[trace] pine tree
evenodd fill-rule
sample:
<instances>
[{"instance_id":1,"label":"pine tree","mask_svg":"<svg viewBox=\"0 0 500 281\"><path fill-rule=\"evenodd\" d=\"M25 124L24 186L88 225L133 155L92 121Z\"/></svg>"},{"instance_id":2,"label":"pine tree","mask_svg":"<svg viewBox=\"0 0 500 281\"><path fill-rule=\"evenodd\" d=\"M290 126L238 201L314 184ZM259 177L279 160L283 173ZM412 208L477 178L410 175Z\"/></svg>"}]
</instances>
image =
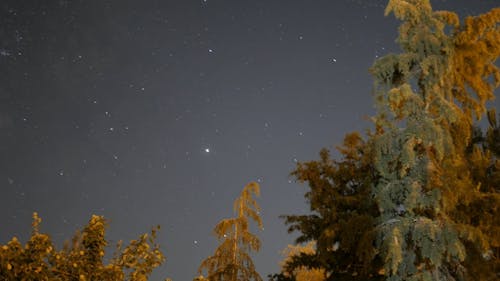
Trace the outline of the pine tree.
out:
<instances>
[{"instance_id":1,"label":"pine tree","mask_svg":"<svg viewBox=\"0 0 500 281\"><path fill-rule=\"evenodd\" d=\"M428 0L391 0L386 9L386 15L392 13L402 21L398 40L403 52L386 56L376 61L370 71L375 79L375 94L377 114L374 118L375 132L368 134L366 142L359 138L352 146L352 135L348 135L340 151L343 157L341 161L332 160L326 150L321 151L321 160L299 164L293 173L300 182L307 182L311 191L305 193L313 214L285 217L291 231L301 232L297 242L318 241L314 254L302 254L289 261L281 274L273 275L274 280L295 280L285 276L301 266L325 269L329 280L495 280L500 278L500 212L498 147L500 138L494 112L488 113L490 127L485 136L480 132L473 133L473 122L486 114L486 102L494 97L493 92L500 82L500 72L494 63L500 54L500 8L479 16L466 18L461 24L456 14L442 11L433 11Z\"/></svg>"},{"instance_id":2,"label":"pine tree","mask_svg":"<svg viewBox=\"0 0 500 281\"><path fill-rule=\"evenodd\" d=\"M214 227L214 233L220 243L214 254L203 261L200 266L198 272L201 276L194 280L225 281L247 281L249 280L262 281L262 279L256 270L250 255L250 251L258 251L260 247L260 239L249 231L250 225L250 220L254 221L261 230L263 228L262 221L259 214L260 208L253 196L260 196L260 189L257 183L253 182L245 186L239 198L235 200L233 208L236 217L222 220ZM202 274L204 269L208 270L206 279Z\"/></svg>"},{"instance_id":3,"label":"pine tree","mask_svg":"<svg viewBox=\"0 0 500 281\"><path fill-rule=\"evenodd\" d=\"M488 236L479 228L453 216L459 205L469 206L480 194L468 173L464 154L471 139L470 130L474 117L479 118L486 111L485 102L493 98L493 89L499 85L500 73L494 62L500 54L500 32L496 25L500 22L500 9L495 9L490 12L475 18L467 18L464 24L460 25L457 15L450 12L434 12L428 0L390 0L385 13L392 13L402 21L398 40L403 50L402 54L386 56L375 63L371 70L375 78L375 91L378 114L375 118L377 133L374 140L375 166L380 178L374 187L373 193L379 209L377 246L384 262L384 272L389 280L455 280L464 278L467 274L463 264L467 254L466 244L472 244L485 255L489 250Z\"/></svg>"}]
</instances>

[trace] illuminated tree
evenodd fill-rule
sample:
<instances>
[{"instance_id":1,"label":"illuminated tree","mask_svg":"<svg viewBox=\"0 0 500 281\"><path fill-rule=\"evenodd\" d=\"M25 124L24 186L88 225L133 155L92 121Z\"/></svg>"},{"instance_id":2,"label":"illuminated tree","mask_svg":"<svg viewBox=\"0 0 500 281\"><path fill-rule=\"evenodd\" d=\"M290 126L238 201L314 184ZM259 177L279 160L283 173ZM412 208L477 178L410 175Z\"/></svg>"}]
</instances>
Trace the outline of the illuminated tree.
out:
<instances>
[{"instance_id":1,"label":"illuminated tree","mask_svg":"<svg viewBox=\"0 0 500 281\"><path fill-rule=\"evenodd\" d=\"M479 228L486 235L490 248L487 252L481 251L472 245L466 243L467 251L467 256L465 260L465 266L470 280L497 280L500 276L500 157L500 128L498 125L494 108L488 112L489 127L484 134L477 126L473 133L472 142L467 151L467 159L471 172L471 176L478 193L469 204L459 203L454 213L454 217L463 222Z\"/></svg>"},{"instance_id":2,"label":"illuminated tree","mask_svg":"<svg viewBox=\"0 0 500 281\"><path fill-rule=\"evenodd\" d=\"M194 280L225 281L245 281L250 280L261 281L262 279L256 270L250 255L250 251L258 251L260 247L260 239L249 231L250 224L249 220L253 220L261 230L263 228L261 219L259 215L260 208L255 200L252 196L259 196L260 192L259 185L253 182L244 187L240 197L235 200L233 209L236 217L222 220L214 227L214 232L220 244L215 251L214 255L210 256L203 261L198 270L200 275L205 268L207 272L207 278L201 276Z\"/></svg>"},{"instance_id":3,"label":"illuminated tree","mask_svg":"<svg viewBox=\"0 0 500 281\"><path fill-rule=\"evenodd\" d=\"M400 27L398 41L404 53L388 55L376 61L371 71L375 79L375 92L378 115L374 118L378 133L374 136L375 166L380 178L374 186L373 192L380 214L377 220L377 246L384 264L384 272L388 280L455 280L467 277L467 269L464 264L469 249L475 248L487 259L491 240L481 227L470 223L458 216L461 206L468 206L483 195L474 184L466 160L466 149L471 141L471 127L474 119L482 116L486 110L485 103L494 97L493 91L500 83L500 73L494 62L500 54L500 31L497 26L500 21L500 8L474 18L469 16L461 26L457 15L451 12L433 11L428 0L390 0L385 13L392 13L403 22Z\"/></svg>"},{"instance_id":4,"label":"illuminated tree","mask_svg":"<svg viewBox=\"0 0 500 281\"><path fill-rule=\"evenodd\" d=\"M113 257L109 263L105 264L103 260L107 244L105 237L106 220L100 216L93 216L81 233L77 233L73 238L71 244L67 244L62 250L56 250L48 235L39 232L39 227L41 220L35 212L33 218L33 232L28 242L23 246L19 240L15 237L5 245L0 246L0 275L2 280L42 280L69 281L77 280L81 281L90 280L113 281L146 281L154 268L158 267L165 259L158 246L155 242L157 229L153 229L150 235L146 234L141 235L139 239L131 241L129 245L123 248L120 242Z\"/></svg>"},{"instance_id":5,"label":"illuminated tree","mask_svg":"<svg viewBox=\"0 0 500 281\"><path fill-rule=\"evenodd\" d=\"M299 182L308 184L309 189L305 196L310 206L311 214L286 216L286 222L289 226L289 232L297 231L301 233L296 241L297 243L314 242L315 251L303 252L286 260L281 273L273 276L273 280L293 280L297 277L295 273L305 268L322 270L329 280L367 280L375 276L379 276L378 271L381 266L380 261L375 258L377 251L373 246L375 238L374 221L378 211L370 193L372 184L376 177L373 165L373 155L370 142L364 142L358 133L352 133L345 137L343 145L336 149L343 155L341 160L332 159L328 150L323 149L320 154L320 160L303 163L298 163L296 170L291 173Z\"/></svg>"},{"instance_id":6,"label":"illuminated tree","mask_svg":"<svg viewBox=\"0 0 500 281\"><path fill-rule=\"evenodd\" d=\"M314 255L316 251L316 246L314 240L304 245L288 245L286 249L283 251L284 259L280 264L282 268L283 274L281 278L285 280L293 278L297 281L322 281L326 280L325 270L321 268L309 268L302 266L294 268L292 272L287 272L287 265L292 262L293 258L301 255Z\"/></svg>"},{"instance_id":7,"label":"illuminated tree","mask_svg":"<svg viewBox=\"0 0 500 281\"><path fill-rule=\"evenodd\" d=\"M343 157L341 161L332 161L327 150L321 151L321 160L299 164L293 173L300 182L307 182L311 191L305 193L313 214L285 217L291 231L302 232L296 242L317 241L316 251L311 254L302 254L287 262L282 274L273 276L275 280L284 280L285 275L302 266L325 269L328 280L497 280L500 275L499 257L500 251L500 208L498 147L500 138L494 112L488 114L490 126L484 138L481 133L473 134L473 123L486 113L486 102L494 98L494 90L500 84L500 72L494 63L500 54L500 8L481 15L467 18L461 24L456 14L442 11L433 11L428 0L390 0L385 15L392 13L402 21L398 40L403 52L385 56L376 61L370 70L374 77L377 114L374 118L375 132L369 133L365 142L359 136L355 143L349 134L340 151Z\"/></svg>"}]
</instances>

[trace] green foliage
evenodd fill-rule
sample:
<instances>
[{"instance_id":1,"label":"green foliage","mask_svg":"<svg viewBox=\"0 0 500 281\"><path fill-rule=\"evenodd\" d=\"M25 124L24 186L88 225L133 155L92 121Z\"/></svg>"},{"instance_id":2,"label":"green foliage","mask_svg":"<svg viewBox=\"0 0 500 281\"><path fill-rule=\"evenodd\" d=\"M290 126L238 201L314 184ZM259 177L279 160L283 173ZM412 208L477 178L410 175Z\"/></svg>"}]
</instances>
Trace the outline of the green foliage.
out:
<instances>
[{"instance_id":1,"label":"green foliage","mask_svg":"<svg viewBox=\"0 0 500 281\"><path fill-rule=\"evenodd\" d=\"M87 280L114 281L124 280L133 281L146 281L154 268L159 266L166 260L155 242L157 229L153 229L150 235L144 234L137 240L132 240L129 245L123 248L119 245L113 259L107 265L103 260L107 244L105 237L106 220L100 216L93 216L81 233L77 233L73 238L71 245L67 244L62 250L56 250L49 236L38 231L41 220L35 212L33 218L33 232L28 242L23 246L19 240L15 237L5 245L0 246L0 280L18 280L27 281L32 280L71 281L76 280L83 281Z\"/></svg>"},{"instance_id":2,"label":"green foliage","mask_svg":"<svg viewBox=\"0 0 500 281\"><path fill-rule=\"evenodd\" d=\"M201 275L193 280L228 281L244 281L251 280L262 281L262 279L256 270L249 253L260 249L260 241L256 235L252 234L249 230L249 220L253 220L261 230L263 227L262 222L259 214L260 208L253 196L260 196L260 189L257 183L253 182L245 186L239 198L235 200L233 208L236 217L222 220L214 227L214 233L220 243L213 256L210 256L203 261L200 266L198 272ZM201 274L205 268L208 273L206 278Z\"/></svg>"}]
</instances>

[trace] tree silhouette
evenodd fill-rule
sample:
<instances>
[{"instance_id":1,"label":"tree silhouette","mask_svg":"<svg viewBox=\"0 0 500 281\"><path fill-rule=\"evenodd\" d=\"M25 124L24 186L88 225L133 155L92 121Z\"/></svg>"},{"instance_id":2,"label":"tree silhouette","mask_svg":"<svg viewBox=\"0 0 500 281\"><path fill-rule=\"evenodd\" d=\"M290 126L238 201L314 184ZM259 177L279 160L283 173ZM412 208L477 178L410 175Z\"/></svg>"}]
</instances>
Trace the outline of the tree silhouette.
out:
<instances>
[{"instance_id":1,"label":"tree silhouette","mask_svg":"<svg viewBox=\"0 0 500 281\"><path fill-rule=\"evenodd\" d=\"M249 220L253 220L261 230L263 228L261 219L259 214L260 208L252 195L259 196L260 194L259 184L252 182L245 186L239 198L235 200L233 208L236 217L222 220L214 227L214 232L220 244L215 251L214 255L207 258L201 263L198 272L202 275L203 269L207 269L207 277L199 276L197 280L224 281L243 281L252 280L261 281L262 279L255 269L253 262L249 254L250 251L258 251L260 247L260 239L249 231Z\"/></svg>"},{"instance_id":2,"label":"tree silhouette","mask_svg":"<svg viewBox=\"0 0 500 281\"><path fill-rule=\"evenodd\" d=\"M370 192L372 184L377 178L373 164L373 157L372 144L363 140L357 132L346 135L342 146L336 147L342 156L341 160L332 159L328 150L323 149L320 154L320 160L303 163L298 163L296 170L291 173L299 182L308 184L309 190L305 195L310 207L312 214L286 216L286 222L289 226L289 232L299 231L301 235L297 238L296 243L314 242L315 251L303 252L288 259L282 269L282 273L273 276L273 280L296 280L296 271L300 271L303 267L323 270L327 280L377 280L382 264L377 257L377 249L373 246L376 238L374 226L378 210Z\"/></svg>"}]
</instances>

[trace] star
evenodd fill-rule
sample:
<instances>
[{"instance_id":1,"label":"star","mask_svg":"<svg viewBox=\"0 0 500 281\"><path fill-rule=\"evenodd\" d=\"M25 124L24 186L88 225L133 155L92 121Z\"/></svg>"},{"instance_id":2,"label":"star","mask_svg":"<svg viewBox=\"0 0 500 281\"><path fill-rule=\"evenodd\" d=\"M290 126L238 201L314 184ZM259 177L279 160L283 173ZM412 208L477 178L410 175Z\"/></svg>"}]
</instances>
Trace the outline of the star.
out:
<instances>
[{"instance_id":1,"label":"star","mask_svg":"<svg viewBox=\"0 0 500 281\"><path fill-rule=\"evenodd\" d=\"M2 49L0 49L0 55L3 56L10 56L11 54L8 50Z\"/></svg>"}]
</instances>

